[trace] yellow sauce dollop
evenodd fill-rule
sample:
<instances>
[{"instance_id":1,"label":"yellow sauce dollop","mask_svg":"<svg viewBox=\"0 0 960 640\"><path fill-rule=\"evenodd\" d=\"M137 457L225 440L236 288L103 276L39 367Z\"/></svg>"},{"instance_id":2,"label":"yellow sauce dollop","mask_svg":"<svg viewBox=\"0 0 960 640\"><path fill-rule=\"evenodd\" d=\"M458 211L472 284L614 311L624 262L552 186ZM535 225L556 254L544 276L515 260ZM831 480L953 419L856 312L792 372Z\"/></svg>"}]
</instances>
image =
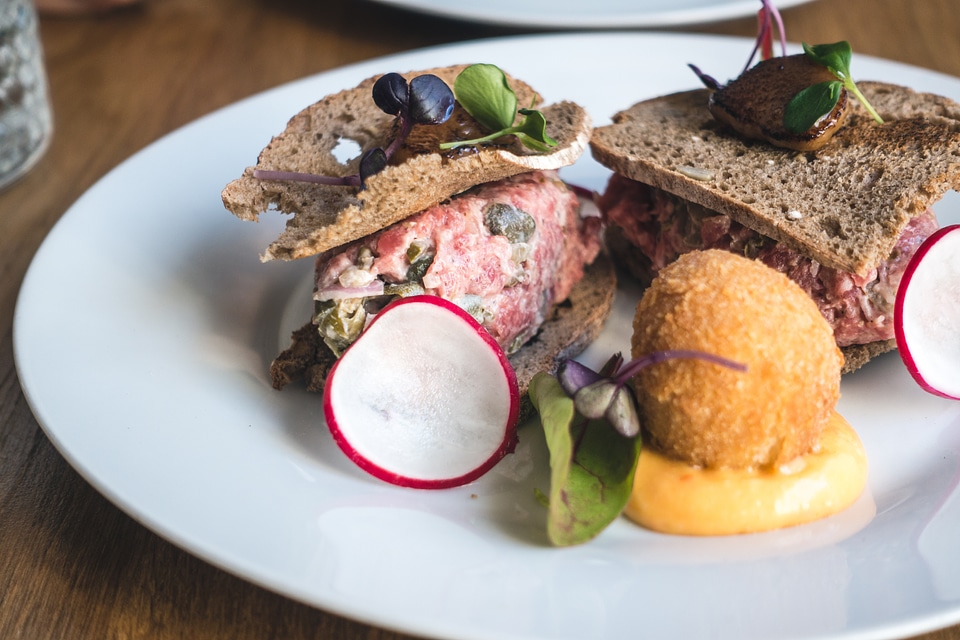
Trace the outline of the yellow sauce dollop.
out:
<instances>
[{"instance_id":1,"label":"yellow sauce dollop","mask_svg":"<svg viewBox=\"0 0 960 640\"><path fill-rule=\"evenodd\" d=\"M710 469L694 467L645 448L641 454L631 495L625 511L628 517L646 528L665 533L691 535L725 535L772 530L817 520L846 509L859 497L865 487L868 467L865 451L857 434L838 413L833 412L821 435L817 449L792 461L784 467L769 470L720 468Z\"/></svg>"}]
</instances>

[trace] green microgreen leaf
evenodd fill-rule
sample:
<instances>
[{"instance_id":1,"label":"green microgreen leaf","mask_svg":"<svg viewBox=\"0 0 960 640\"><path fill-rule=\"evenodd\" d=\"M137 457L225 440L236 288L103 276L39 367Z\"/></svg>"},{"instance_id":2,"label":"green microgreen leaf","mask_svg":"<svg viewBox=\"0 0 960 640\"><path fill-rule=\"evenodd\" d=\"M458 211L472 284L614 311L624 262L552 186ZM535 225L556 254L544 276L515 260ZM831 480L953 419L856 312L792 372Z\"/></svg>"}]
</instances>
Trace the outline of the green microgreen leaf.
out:
<instances>
[{"instance_id":1,"label":"green microgreen leaf","mask_svg":"<svg viewBox=\"0 0 960 640\"><path fill-rule=\"evenodd\" d=\"M783 121L786 129L793 133L801 133L808 130L816 124L818 120L833 110L839 100L843 86L839 80L822 82L811 86L804 89L794 96L785 108Z\"/></svg>"},{"instance_id":2,"label":"green microgreen leaf","mask_svg":"<svg viewBox=\"0 0 960 640\"><path fill-rule=\"evenodd\" d=\"M505 74L497 66L490 64L473 64L462 71L454 81L454 95L463 108L482 126L491 131L498 131L512 126L516 118L517 108L517 97L509 85Z\"/></svg>"},{"instance_id":3,"label":"green microgreen leaf","mask_svg":"<svg viewBox=\"0 0 960 640\"><path fill-rule=\"evenodd\" d=\"M546 133L546 118L540 111L532 109L522 109L518 112L525 117L514 129L523 143L528 147L542 152L549 151L550 148L556 146L557 142Z\"/></svg>"},{"instance_id":4,"label":"green microgreen leaf","mask_svg":"<svg viewBox=\"0 0 960 640\"><path fill-rule=\"evenodd\" d=\"M805 54L828 69L841 81L844 88L854 95L872 118L879 123L883 123L882 119L858 88L852 78L850 68L852 56L850 44L846 41L839 42L830 44L810 45L803 43L803 47Z\"/></svg>"},{"instance_id":5,"label":"green microgreen leaf","mask_svg":"<svg viewBox=\"0 0 960 640\"><path fill-rule=\"evenodd\" d=\"M558 144L546 132L546 119L539 110L523 108L519 109L516 95L510 87L505 74L497 66L490 64L474 64L465 68L454 81L454 93L458 102L484 129L493 132L488 135L470 140L445 142L438 146L444 151L462 146L490 143L507 135L516 135L522 144L538 152L545 152ZM518 112L522 118L517 122Z\"/></svg>"},{"instance_id":6,"label":"green microgreen leaf","mask_svg":"<svg viewBox=\"0 0 960 640\"><path fill-rule=\"evenodd\" d=\"M827 68L842 80L850 76L850 66L852 55L851 47L847 41L841 41L836 43L828 44L809 45L803 42L803 49L806 55Z\"/></svg>"},{"instance_id":7,"label":"green microgreen leaf","mask_svg":"<svg viewBox=\"0 0 960 640\"><path fill-rule=\"evenodd\" d=\"M576 412L573 401L563 389L557 379L545 373L539 373L531 380L529 395L540 416L550 455L551 476L549 493L546 497L548 508L547 532L552 545L567 546L583 543L595 537L623 512L631 492L634 475L641 448L641 438L627 438L618 433L604 420L587 420ZM538 491L541 500L545 496Z\"/></svg>"}]
</instances>

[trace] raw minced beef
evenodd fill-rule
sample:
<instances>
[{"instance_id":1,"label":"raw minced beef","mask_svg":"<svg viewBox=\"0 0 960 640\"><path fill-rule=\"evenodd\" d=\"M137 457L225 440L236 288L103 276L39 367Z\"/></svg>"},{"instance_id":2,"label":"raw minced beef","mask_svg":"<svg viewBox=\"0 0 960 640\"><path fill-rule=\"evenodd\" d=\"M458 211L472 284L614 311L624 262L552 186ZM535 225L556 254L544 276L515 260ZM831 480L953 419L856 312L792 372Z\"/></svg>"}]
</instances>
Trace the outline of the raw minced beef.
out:
<instances>
[{"instance_id":1,"label":"raw minced beef","mask_svg":"<svg viewBox=\"0 0 960 640\"><path fill-rule=\"evenodd\" d=\"M444 297L467 309L509 353L533 336L553 305L565 299L582 276L584 265L593 261L600 249L600 218L582 216L578 197L553 171L526 173L494 183L484 184L363 239L319 256L316 267L317 324L335 353L346 346L381 305L394 296L424 293Z\"/></svg>"},{"instance_id":2,"label":"raw minced beef","mask_svg":"<svg viewBox=\"0 0 960 640\"><path fill-rule=\"evenodd\" d=\"M618 236L617 242L631 244L641 256L630 256L631 269L639 279L648 280L683 253L697 249L726 249L761 261L786 275L799 284L817 304L822 314L832 327L839 347L869 343L894 338L893 311L897 289L906 266L924 239L936 231L938 224L931 210L912 219L899 238L889 258L863 277L823 266L793 249L760 234L720 214L653 187L614 174L599 202L610 230Z\"/></svg>"}]
</instances>

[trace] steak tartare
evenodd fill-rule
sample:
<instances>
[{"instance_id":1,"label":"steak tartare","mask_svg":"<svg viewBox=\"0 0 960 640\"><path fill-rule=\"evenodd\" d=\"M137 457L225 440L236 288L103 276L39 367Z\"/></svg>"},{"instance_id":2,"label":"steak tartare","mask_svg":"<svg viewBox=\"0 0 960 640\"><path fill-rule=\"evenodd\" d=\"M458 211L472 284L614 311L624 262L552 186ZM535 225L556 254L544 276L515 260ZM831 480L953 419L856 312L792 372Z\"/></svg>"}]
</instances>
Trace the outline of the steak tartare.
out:
<instances>
[{"instance_id":1,"label":"steak tartare","mask_svg":"<svg viewBox=\"0 0 960 640\"><path fill-rule=\"evenodd\" d=\"M534 335L553 305L566 299L574 285L582 278L584 265L592 262L600 250L600 217L582 212L578 196L552 171L535 171L479 186L358 241L317 256L314 323L324 341L337 356L356 339L369 320L393 298L421 294L437 295L456 303L474 316L509 354L513 352Z\"/></svg>"},{"instance_id":2,"label":"steak tartare","mask_svg":"<svg viewBox=\"0 0 960 640\"><path fill-rule=\"evenodd\" d=\"M607 239L612 251L639 280L647 282L662 268L684 253L698 249L726 249L760 261L790 277L817 303L821 313L833 328L837 344L842 347L894 338L893 311L897 288L908 263L925 238L937 230L938 223L931 209L912 219L899 238L889 258L864 276L825 267L785 245L750 229L725 216L651 186L614 174L598 203L608 226Z\"/></svg>"}]
</instances>

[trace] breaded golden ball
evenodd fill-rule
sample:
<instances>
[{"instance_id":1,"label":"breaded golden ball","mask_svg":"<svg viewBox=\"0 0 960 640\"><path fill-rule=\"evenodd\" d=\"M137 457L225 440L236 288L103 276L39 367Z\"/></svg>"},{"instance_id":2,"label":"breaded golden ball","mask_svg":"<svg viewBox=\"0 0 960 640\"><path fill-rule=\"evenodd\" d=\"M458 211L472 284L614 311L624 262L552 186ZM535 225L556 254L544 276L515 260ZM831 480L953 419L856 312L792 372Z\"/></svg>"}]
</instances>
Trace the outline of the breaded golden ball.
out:
<instances>
[{"instance_id":1,"label":"breaded golden ball","mask_svg":"<svg viewBox=\"0 0 960 640\"><path fill-rule=\"evenodd\" d=\"M688 253L660 272L637 305L631 351L635 357L662 350L687 349L711 353L747 365L746 373L696 359L676 359L646 367L634 379L644 424L655 448L670 456L704 467L766 468L783 464L812 450L838 399L843 356L836 345L832 331L815 304L793 281L763 264L726 251L714 250Z\"/></svg>"}]
</instances>

